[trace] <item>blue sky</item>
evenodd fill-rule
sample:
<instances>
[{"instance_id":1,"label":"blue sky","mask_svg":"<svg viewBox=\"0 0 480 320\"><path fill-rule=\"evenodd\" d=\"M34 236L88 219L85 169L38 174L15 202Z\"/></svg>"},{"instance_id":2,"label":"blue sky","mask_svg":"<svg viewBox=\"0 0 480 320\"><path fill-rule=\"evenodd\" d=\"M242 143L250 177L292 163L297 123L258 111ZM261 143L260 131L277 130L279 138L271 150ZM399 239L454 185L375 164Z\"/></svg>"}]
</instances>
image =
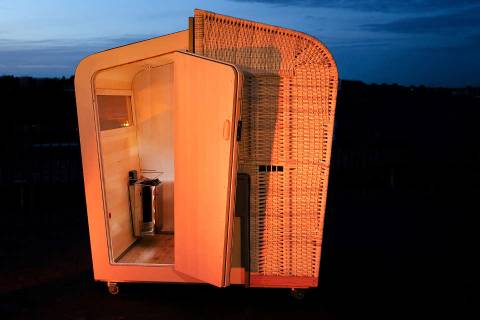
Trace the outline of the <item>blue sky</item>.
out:
<instances>
[{"instance_id":1,"label":"blue sky","mask_svg":"<svg viewBox=\"0 0 480 320\"><path fill-rule=\"evenodd\" d=\"M42 77L69 76L73 74L76 64L85 56L95 52L187 28L187 17L191 16L194 8L200 8L238 17L283 26L308 33L322 40L332 52L337 62L341 79L361 80L370 83L398 83L408 85L457 86L480 85L480 0L426 0L383 1L377 0L304 0L294 1L284 0L154 1L139 0L135 1L118 0L114 1L0 0L0 74L27 75Z\"/></svg>"}]
</instances>

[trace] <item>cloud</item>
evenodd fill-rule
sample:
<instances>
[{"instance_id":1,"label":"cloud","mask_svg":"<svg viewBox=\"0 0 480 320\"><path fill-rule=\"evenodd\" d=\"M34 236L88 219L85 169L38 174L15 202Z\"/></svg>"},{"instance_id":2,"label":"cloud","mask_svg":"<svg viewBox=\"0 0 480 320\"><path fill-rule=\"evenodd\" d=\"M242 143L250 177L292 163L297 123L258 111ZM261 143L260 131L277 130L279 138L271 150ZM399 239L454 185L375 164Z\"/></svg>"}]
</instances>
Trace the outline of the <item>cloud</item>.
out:
<instances>
[{"instance_id":1,"label":"cloud","mask_svg":"<svg viewBox=\"0 0 480 320\"><path fill-rule=\"evenodd\" d=\"M445 33L445 32L458 34L480 29L480 5L466 10L457 11L452 13L439 14L435 15L419 17L412 17L399 19L391 22L371 24L365 24L361 26L364 30L397 33L411 34L426 33Z\"/></svg>"},{"instance_id":2,"label":"cloud","mask_svg":"<svg viewBox=\"0 0 480 320\"><path fill-rule=\"evenodd\" d=\"M237 2L243 2L260 3L283 6L293 6L316 7L343 9L347 9L365 11L392 12L405 12L432 11L471 6L478 4L478 0L406 0L350 0L230 0Z\"/></svg>"},{"instance_id":3,"label":"cloud","mask_svg":"<svg viewBox=\"0 0 480 320\"><path fill-rule=\"evenodd\" d=\"M146 35L119 35L121 36L98 37L94 37L86 39L81 38L75 39L58 38L54 39L35 39L23 40L4 38L0 38L0 52L10 49L16 49L21 48L26 49L28 48L33 49L49 47L65 48L82 46L87 47L95 47L104 48L103 50L113 47L143 40L150 38L152 36Z\"/></svg>"},{"instance_id":4,"label":"cloud","mask_svg":"<svg viewBox=\"0 0 480 320\"><path fill-rule=\"evenodd\" d=\"M125 36L105 37L101 37L90 39L52 39L22 40L0 39L0 75L8 74L42 76L68 76L73 74L76 66L81 59L91 54L119 46L146 39L150 37L143 35L123 35Z\"/></svg>"},{"instance_id":5,"label":"cloud","mask_svg":"<svg viewBox=\"0 0 480 320\"><path fill-rule=\"evenodd\" d=\"M20 64L16 66L19 69L29 69L27 70L34 69L71 69L71 65L53 64Z\"/></svg>"},{"instance_id":6,"label":"cloud","mask_svg":"<svg viewBox=\"0 0 480 320\"><path fill-rule=\"evenodd\" d=\"M398 39L394 38L379 38L377 39L327 39L329 44L329 49L348 48L382 48L391 47L392 43L398 43Z\"/></svg>"},{"instance_id":7,"label":"cloud","mask_svg":"<svg viewBox=\"0 0 480 320\"><path fill-rule=\"evenodd\" d=\"M475 34L464 37L460 37L458 42L456 43L447 44L434 46L430 45L420 46L416 49L423 51L426 51L431 53L446 52L451 53L455 53L459 55L467 52L476 57L480 56L480 33ZM479 60L475 58L474 61L477 65Z\"/></svg>"}]
</instances>

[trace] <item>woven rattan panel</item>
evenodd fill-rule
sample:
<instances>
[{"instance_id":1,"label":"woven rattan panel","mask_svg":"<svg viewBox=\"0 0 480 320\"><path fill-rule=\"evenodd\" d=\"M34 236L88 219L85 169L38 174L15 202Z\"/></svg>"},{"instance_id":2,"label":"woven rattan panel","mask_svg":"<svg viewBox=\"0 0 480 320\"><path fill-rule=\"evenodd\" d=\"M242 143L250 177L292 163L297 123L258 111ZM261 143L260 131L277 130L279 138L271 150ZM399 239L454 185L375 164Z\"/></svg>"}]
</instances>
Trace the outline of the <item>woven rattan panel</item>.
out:
<instances>
[{"instance_id":1,"label":"woven rattan panel","mask_svg":"<svg viewBox=\"0 0 480 320\"><path fill-rule=\"evenodd\" d=\"M224 16L200 10L195 10L195 53L234 64L242 68L245 74L241 117L243 125L239 156L239 171L251 175L251 214L250 223L251 271L265 276L289 276L318 277L329 168L338 77L335 61L323 44L308 35L281 28Z\"/></svg>"}]
</instances>

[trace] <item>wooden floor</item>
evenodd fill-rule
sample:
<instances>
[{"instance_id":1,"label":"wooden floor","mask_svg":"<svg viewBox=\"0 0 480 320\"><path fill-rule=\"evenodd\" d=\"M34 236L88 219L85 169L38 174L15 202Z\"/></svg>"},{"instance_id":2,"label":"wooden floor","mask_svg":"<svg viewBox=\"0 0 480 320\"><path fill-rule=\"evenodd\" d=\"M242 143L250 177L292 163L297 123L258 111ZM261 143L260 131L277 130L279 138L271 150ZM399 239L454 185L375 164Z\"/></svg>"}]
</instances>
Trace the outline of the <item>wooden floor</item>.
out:
<instances>
[{"instance_id":1,"label":"wooden floor","mask_svg":"<svg viewBox=\"0 0 480 320\"><path fill-rule=\"evenodd\" d=\"M133 246L128 249L128 251L116 262L123 263L135 263L158 264L174 264L174 235L156 235L154 236L147 236L137 240Z\"/></svg>"}]
</instances>

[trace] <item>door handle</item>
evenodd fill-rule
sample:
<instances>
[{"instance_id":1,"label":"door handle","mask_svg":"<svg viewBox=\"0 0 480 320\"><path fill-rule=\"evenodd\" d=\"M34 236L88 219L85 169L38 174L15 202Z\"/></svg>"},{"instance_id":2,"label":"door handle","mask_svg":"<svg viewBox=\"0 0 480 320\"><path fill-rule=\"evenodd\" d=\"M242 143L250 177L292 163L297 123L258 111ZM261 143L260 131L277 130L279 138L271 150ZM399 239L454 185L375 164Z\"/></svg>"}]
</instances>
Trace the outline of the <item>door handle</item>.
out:
<instances>
[{"instance_id":1,"label":"door handle","mask_svg":"<svg viewBox=\"0 0 480 320\"><path fill-rule=\"evenodd\" d=\"M229 120L225 120L223 127L223 138L227 141L229 140L230 136L230 122Z\"/></svg>"}]
</instances>

